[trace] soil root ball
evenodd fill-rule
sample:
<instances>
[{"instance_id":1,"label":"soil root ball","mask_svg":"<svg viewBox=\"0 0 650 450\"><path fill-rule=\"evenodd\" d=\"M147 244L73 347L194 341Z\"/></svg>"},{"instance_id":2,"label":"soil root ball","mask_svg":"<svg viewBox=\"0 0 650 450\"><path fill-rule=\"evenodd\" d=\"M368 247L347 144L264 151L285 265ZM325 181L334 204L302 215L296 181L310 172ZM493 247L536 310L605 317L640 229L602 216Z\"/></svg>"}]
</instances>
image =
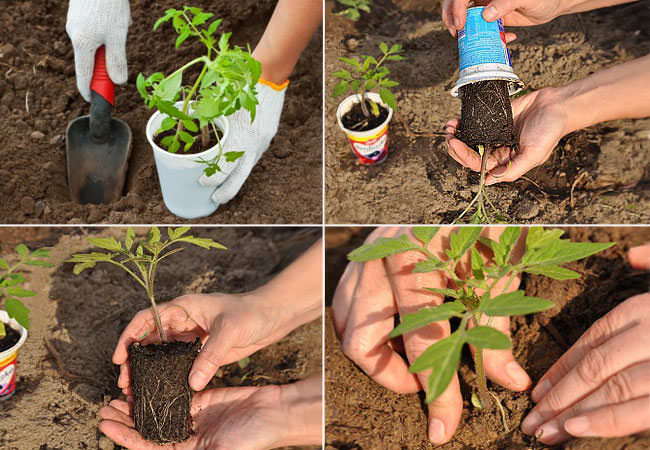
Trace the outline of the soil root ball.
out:
<instances>
[{"instance_id":1,"label":"soil root ball","mask_svg":"<svg viewBox=\"0 0 650 450\"><path fill-rule=\"evenodd\" d=\"M171 342L143 346L138 343L132 343L128 349L131 374L131 384L134 398L133 415L136 429L145 439L159 443L178 443L186 440L191 436L192 423L190 408L192 397L192 391L188 383L190 369L201 348L201 341L197 338L193 343Z\"/></svg>"}]
</instances>

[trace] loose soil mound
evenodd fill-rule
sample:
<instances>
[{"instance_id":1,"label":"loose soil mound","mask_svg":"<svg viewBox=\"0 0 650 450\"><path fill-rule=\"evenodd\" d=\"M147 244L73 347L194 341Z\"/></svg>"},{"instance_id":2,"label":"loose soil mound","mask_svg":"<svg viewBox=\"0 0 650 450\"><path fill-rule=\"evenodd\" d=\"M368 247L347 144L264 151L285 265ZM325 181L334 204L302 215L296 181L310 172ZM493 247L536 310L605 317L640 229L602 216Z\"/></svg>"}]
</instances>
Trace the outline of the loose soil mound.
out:
<instances>
[{"instance_id":1,"label":"loose soil mound","mask_svg":"<svg viewBox=\"0 0 650 450\"><path fill-rule=\"evenodd\" d=\"M381 166L360 168L336 122L335 112L339 102L330 95L335 81L327 75L326 134L326 215L328 223L450 223L462 212L477 191L478 175L459 165L447 153L443 127L449 118L460 117L461 102L448 94L458 78L457 45L440 20L440 4L430 0L375 0L371 14L365 14L356 24L331 12L339 8L333 0L327 0L326 8L326 75L340 68L338 57L377 53L379 42L403 44L408 60L391 64L391 77L401 83L396 92L398 104L397 117L391 122L389 157ZM576 132L561 140L550 161L528 173L525 179L489 188L488 194L509 221L519 223L650 223L650 119L614 121ZM643 1L576 15L564 16L542 26L513 28L519 39L510 45L517 74L533 89L563 85L600 70L650 53L650 0ZM412 135L404 129L407 123Z\"/></svg>"},{"instance_id":2,"label":"loose soil mound","mask_svg":"<svg viewBox=\"0 0 650 450\"><path fill-rule=\"evenodd\" d=\"M13 229L13 238L34 247L53 245L52 262L59 267L51 269L31 268L27 288L37 292L37 296L26 299L32 314L29 338L21 349L19 359L17 393L0 407L0 448L10 450L40 449L45 450L63 450L82 448L112 450L115 446L97 430L97 410L114 398L123 398L116 384L119 371L111 362L111 355L120 333L136 312L148 306L139 286L118 268L111 266L99 266L78 276L73 275L70 264L59 265L73 253L91 249L86 239L87 230L69 229L46 234L45 228L36 235L31 228ZM164 302L186 293L245 292L264 284L310 246L320 235L320 230L287 228L232 228L212 229L194 228L194 235L213 238L228 247L229 251L210 251L191 247L172 257L159 270L157 297ZM279 342L251 355L249 366L241 368L235 363L223 368L209 387L279 384L299 380L321 370L322 320L318 319L297 329ZM7 244L1 239L0 255L4 256L13 250L14 242ZM118 228L102 232L122 239L125 230Z\"/></svg>"},{"instance_id":3,"label":"loose soil mound","mask_svg":"<svg viewBox=\"0 0 650 450\"><path fill-rule=\"evenodd\" d=\"M131 2L133 23L128 38L129 83L117 88L115 115L131 126L134 139L126 185L126 196L116 204L103 206L82 206L71 202L65 172L65 130L70 120L88 113L88 106L77 92L72 47L65 31L67 2L52 0L19 0L5 3L0 11L0 21L4 37L0 46L0 132L5 142L0 149L0 192L5 200L0 206L0 223L178 223L182 221L167 210L163 203L152 153L144 132L146 123L153 112L145 107L136 89L135 81L139 71L148 74L159 71L167 73L201 52L201 45L184 44L178 52L173 49L175 34L168 29L153 32L153 24L169 7L179 7L180 3L173 0L137 0ZM288 91L279 131L270 148L260 160L236 198L209 217L195 223L321 223L322 175L322 36L318 33L302 57L295 71ZM234 44L254 46L261 36L275 5L273 0L254 1L198 0L191 3L224 18L222 31L233 31Z\"/></svg>"},{"instance_id":4,"label":"loose soil mound","mask_svg":"<svg viewBox=\"0 0 650 450\"><path fill-rule=\"evenodd\" d=\"M625 252L631 247L650 241L650 228L573 228L567 234L574 241L617 242L616 246L584 261L571 264L570 268L582 274L582 278L574 281L557 281L538 276L527 276L522 283L527 295L551 299L559 306L546 313L514 318L512 326L514 356L535 381L577 340L592 323L625 299L648 290L648 273L633 271L626 262ZM384 388L370 379L342 353L331 320L330 308L327 308L326 333L326 442L328 450L376 449L391 450L436 448L427 439L426 407L423 395L399 395ZM511 432L506 434L497 411L489 415L476 410L469 402L475 381L471 356L467 350L463 356L460 372L461 389L464 401L462 419L452 442L437 448L448 450L541 450L546 448L580 450L602 449L613 450L648 449L650 445L650 433L621 438L572 440L561 446L547 447L521 432L519 427L524 416L534 405L527 393L513 393L492 384L490 389L498 395L505 408ZM352 238L346 245L328 251L326 269L326 301L331 302L336 285L345 267L345 254L362 243L368 229Z\"/></svg>"}]
</instances>

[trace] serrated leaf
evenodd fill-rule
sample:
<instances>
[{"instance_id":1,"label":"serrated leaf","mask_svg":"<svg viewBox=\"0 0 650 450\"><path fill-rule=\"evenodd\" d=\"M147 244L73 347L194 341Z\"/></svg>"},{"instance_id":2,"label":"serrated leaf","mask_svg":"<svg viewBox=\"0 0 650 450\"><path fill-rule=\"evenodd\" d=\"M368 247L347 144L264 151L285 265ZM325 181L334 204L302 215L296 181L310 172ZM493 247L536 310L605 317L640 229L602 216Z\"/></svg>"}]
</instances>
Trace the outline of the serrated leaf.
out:
<instances>
[{"instance_id":1,"label":"serrated leaf","mask_svg":"<svg viewBox=\"0 0 650 450\"><path fill-rule=\"evenodd\" d=\"M482 227L475 227L472 226L468 227L461 227L456 233L452 233L450 239L450 248L447 252L450 258L456 260L460 259L477 241L482 230Z\"/></svg>"},{"instance_id":2,"label":"serrated leaf","mask_svg":"<svg viewBox=\"0 0 650 450\"><path fill-rule=\"evenodd\" d=\"M485 269L484 262L482 257L476 248L477 247L471 247L470 251L471 253L471 265L472 275L477 279L481 280L485 279L484 271Z\"/></svg>"},{"instance_id":3,"label":"serrated leaf","mask_svg":"<svg viewBox=\"0 0 650 450\"><path fill-rule=\"evenodd\" d=\"M576 261L590 256L613 246L615 243L572 242L568 240L557 239L544 247L536 249L532 251L527 251L522 260L523 266L540 265L554 265Z\"/></svg>"},{"instance_id":4,"label":"serrated leaf","mask_svg":"<svg viewBox=\"0 0 650 450\"><path fill-rule=\"evenodd\" d=\"M30 324L29 319L29 314L30 310L19 300L14 298L7 298L5 301L5 307L6 311L10 317L15 319L18 323L26 329L29 329Z\"/></svg>"},{"instance_id":5,"label":"serrated leaf","mask_svg":"<svg viewBox=\"0 0 650 450\"><path fill-rule=\"evenodd\" d=\"M191 228L192 227L187 226L185 227L180 227L175 229L169 228L168 229L168 238L171 240L175 240L179 238L188 232Z\"/></svg>"},{"instance_id":6,"label":"serrated leaf","mask_svg":"<svg viewBox=\"0 0 650 450\"><path fill-rule=\"evenodd\" d=\"M178 72L160 82L156 89L155 94L159 97L164 101L173 102L176 98L179 91L181 87L183 72Z\"/></svg>"},{"instance_id":7,"label":"serrated leaf","mask_svg":"<svg viewBox=\"0 0 650 450\"><path fill-rule=\"evenodd\" d=\"M428 245L438 232L441 227L417 226L412 228L412 232L416 237L422 243L424 247L427 247Z\"/></svg>"},{"instance_id":8,"label":"serrated leaf","mask_svg":"<svg viewBox=\"0 0 650 450\"><path fill-rule=\"evenodd\" d=\"M188 28L183 29L177 38L177 39L175 43L175 48L178 49L183 42L191 35L191 30Z\"/></svg>"},{"instance_id":9,"label":"serrated leaf","mask_svg":"<svg viewBox=\"0 0 650 450\"><path fill-rule=\"evenodd\" d=\"M580 274L576 272L566 268L560 266L554 265L545 265L541 266L536 266L529 268L523 271L532 274L537 274L544 275L550 278L558 280L567 280L580 278Z\"/></svg>"},{"instance_id":10,"label":"serrated leaf","mask_svg":"<svg viewBox=\"0 0 650 450\"><path fill-rule=\"evenodd\" d=\"M178 242L186 242L203 248L208 249L212 248L225 250L226 247L219 243L207 238L200 238L192 236L186 236L179 239L178 238Z\"/></svg>"},{"instance_id":11,"label":"serrated leaf","mask_svg":"<svg viewBox=\"0 0 650 450\"><path fill-rule=\"evenodd\" d=\"M154 244L160 242L160 238L161 236L160 231L157 226L156 228L155 226L150 229L148 236L148 244Z\"/></svg>"},{"instance_id":12,"label":"serrated leaf","mask_svg":"<svg viewBox=\"0 0 650 450\"><path fill-rule=\"evenodd\" d=\"M488 326L477 326L479 327L474 327L468 330L465 337L466 341L478 348L493 349L503 350L511 348L512 345L509 337L500 331Z\"/></svg>"},{"instance_id":13,"label":"serrated leaf","mask_svg":"<svg viewBox=\"0 0 650 450\"><path fill-rule=\"evenodd\" d=\"M538 312L555 307L554 303L545 299L525 296L524 291L519 290L514 292L503 294L493 298L489 298L489 292L484 295L477 310L484 313L489 316L505 316L524 315Z\"/></svg>"},{"instance_id":14,"label":"serrated leaf","mask_svg":"<svg viewBox=\"0 0 650 450\"><path fill-rule=\"evenodd\" d=\"M510 226L505 229L499 238L498 243L494 242L492 246L495 261L498 266L504 266L508 263L511 252L518 240L521 233L521 227L514 227Z\"/></svg>"},{"instance_id":15,"label":"serrated leaf","mask_svg":"<svg viewBox=\"0 0 650 450\"><path fill-rule=\"evenodd\" d=\"M433 257L428 257L427 259L419 262L414 265L413 273L425 273L434 272L439 270L445 267L447 263L440 260L440 259Z\"/></svg>"},{"instance_id":16,"label":"serrated leaf","mask_svg":"<svg viewBox=\"0 0 650 450\"><path fill-rule=\"evenodd\" d=\"M20 256L24 257L28 255L29 254L29 250L27 246L23 244L18 244L20 245L16 246L15 250Z\"/></svg>"},{"instance_id":17,"label":"serrated leaf","mask_svg":"<svg viewBox=\"0 0 650 450\"><path fill-rule=\"evenodd\" d=\"M121 243L117 241L112 237L108 238L88 238L88 241L95 246L106 250L113 251L122 251L123 249Z\"/></svg>"},{"instance_id":18,"label":"serrated leaf","mask_svg":"<svg viewBox=\"0 0 650 450\"><path fill-rule=\"evenodd\" d=\"M7 293L10 295L17 297L23 298L28 297L32 297L36 295L36 293L32 291L24 289L22 286L15 286L7 289Z\"/></svg>"},{"instance_id":19,"label":"serrated leaf","mask_svg":"<svg viewBox=\"0 0 650 450\"><path fill-rule=\"evenodd\" d=\"M460 332L458 331L446 338L441 340L430 346L423 352L409 368L410 372L414 373L430 369L434 369L429 378L426 402L430 403L436 399L445 391L458 367L460 360L461 350L464 343Z\"/></svg>"},{"instance_id":20,"label":"serrated leaf","mask_svg":"<svg viewBox=\"0 0 650 450\"><path fill-rule=\"evenodd\" d=\"M231 163L242 157L245 153L245 151L232 151L224 153L226 159L226 163L227 162Z\"/></svg>"},{"instance_id":21,"label":"serrated leaf","mask_svg":"<svg viewBox=\"0 0 650 450\"><path fill-rule=\"evenodd\" d=\"M157 131L157 134L160 134L166 131L168 131L172 129L177 125L177 121L173 118L171 117L167 117L162 121L161 125Z\"/></svg>"},{"instance_id":22,"label":"serrated leaf","mask_svg":"<svg viewBox=\"0 0 650 450\"><path fill-rule=\"evenodd\" d=\"M406 235L394 238L379 238L373 243L365 244L349 253L347 256L350 261L364 262L377 259L381 259L391 255L411 250L415 250L419 248L417 245L410 241Z\"/></svg>"},{"instance_id":23,"label":"serrated leaf","mask_svg":"<svg viewBox=\"0 0 650 450\"><path fill-rule=\"evenodd\" d=\"M396 101L394 94L386 88L383 87L379 89L379 94L383 102L389 106L389 107L395 111L397 110Z\"/></svg>"},{"instance_id":24,"label":"serrated leaf","mask_svg":"<svg viewBox=\"0 0 650 450\"><path fill-rule=\"evenodd\" d=\"M127 229L125 241L125 250L130 251L133 245L135 238L135 234L134 230L130 227L127 228Z\"/></svg>"},{"instance_id":25,"label":"serrated leaf","mask_svg":"<svg viewBox=\"0 0 650 450\"><path fill-rule=\"evenodd\" d=\"M208 29L208 34L212 35L213 34L214 34L222 22L223 19L218 19L211 23L211 24Z\"/></svg>"},{"instance_id":26,"label":"serrated leaf","mask_svg":"<svg viewBox=\"0 0 650 450\"><path fill-rule=\"evenodd\" d=\"M381 42L379 45L380 50L384 53L388 53L388 46L385 42Z\"/></svg>"},{"instance_id":27,"label":"serrated leaf","mask_svg":"<svg viewBox=\"0 0 650 450\"><path fill-rule=\"evenodd\" d=\"M390 338L394 338L423 327L431 323L446 320L456 315L465 311L465 306L457 301L445 303L436 307L426 307L419 310L418 312L401 316L401 322L389 335Z\"/></svg>"},{"instance_id":28,"label":"serrated leaf","mask_svg":"<svg viewBox=\"0 0 650 450\"><path fill-rule=\"evenodd\" d=\"M542 227L536 226L529 228L526 240L526 244L527 250L530 249L541 248L546 246L552 242L558 240L564 233L564 231L560 229L555 229L547 230Z\"/></svg>"},{"instance_id":29,"label":"serrated leaf","mask_svg":"<svg viewBox=\"0 0 650 450\"><path fill-rule=\"evenodd\" d=\"M333 97L337 97L343 94L347 91L349 87L349 83L345 80L342 80L336 84L333 89Z\"/></svg>"}]
</instances>

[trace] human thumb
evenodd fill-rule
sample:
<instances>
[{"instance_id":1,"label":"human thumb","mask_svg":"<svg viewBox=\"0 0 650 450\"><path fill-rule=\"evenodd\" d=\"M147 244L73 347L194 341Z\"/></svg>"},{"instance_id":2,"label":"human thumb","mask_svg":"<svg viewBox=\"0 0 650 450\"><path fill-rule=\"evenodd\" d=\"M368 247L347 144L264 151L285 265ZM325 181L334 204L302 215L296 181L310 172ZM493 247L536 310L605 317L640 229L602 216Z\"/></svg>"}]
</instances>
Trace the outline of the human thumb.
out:
<instances>
[{"instance_id":1,"label":"human thumb","mask_svg":"<svg viewBox=\"0 0 650 450\"><path fill-rule=\"evenodd\" d=\"M483 17L486 21L491 22L504 17L516 9L521 6L522 1L512 0L493 0L485 8L483 12Z\"/></svg>"},{"instance_id":2,"label":"human thumb","mask_svg":"<svg viewBox=\"0 0 650 450\"><path fill-rule=\"evenodd\" d=\"M193 364L189 377L189 385L195 391L199 391L203 390L218 370L224 360L225 355L231 348L234 341L234 337L230 327L224 326L218 326L219 331L211 334Z\"/></svg>"}]
</instances>

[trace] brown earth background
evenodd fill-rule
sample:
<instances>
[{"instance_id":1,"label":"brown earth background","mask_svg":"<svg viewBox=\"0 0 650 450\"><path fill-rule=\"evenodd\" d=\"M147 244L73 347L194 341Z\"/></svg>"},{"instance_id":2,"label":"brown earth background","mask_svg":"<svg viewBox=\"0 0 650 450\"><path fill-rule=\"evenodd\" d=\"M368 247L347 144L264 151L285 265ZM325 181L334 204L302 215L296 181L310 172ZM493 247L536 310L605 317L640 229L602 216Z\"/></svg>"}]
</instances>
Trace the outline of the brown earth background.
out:
<instances>
[{"instance_id":1,"label":"brown earth background","mask_svg":"<svg viewBox=\"0 0 650 450\"><path fill-rule=\"evenodd\" d=\"M25 300L32 313L28 339L19 354L17 390L13 397L0 405L0 448L8 450L55 450L88 449L114 450L114 444L97 430L99 408L122 395L116 384L119 370L110 360L120 333L136 312L149 306L140 286L117 267L100 265L76 277L72 272L72 265L63 263L72 253L90 250L86 236L124 238L124 228L113 228L101 231L76 228L0 228L0 256L7 257L18 243L25 242L31 249L45 246L52 247L51 261L55 268L30 268L26 288L37 292L36 296ZM190 247L160 265L156 290L159 301L168 301L182 294L219 292L236 293L249 291L265 283L303 252L321 236L321 229L271 228L194 228L192 234L214 239L228 247L228 251L211 251ZM322 370L322 320L318 319L298 328L280 341L253 354L247 367L241 369L236 362L221 369L208 387L278 384L290 383ZM66 373L59 367L56 357L47 349L46 340L54 348ZM147 228L137 228L136 233L146 234ZM304 450L312 450L319 447L299 447Z\"/></svg>"},{"instance_id":2,"label":"brown earth background","mask_svg":"<svg viewBox=\"0 0 650 450\"><path fill-rule=\"evenodd\" d=\"M361 245L371 230L367 228L349 230L329 228L327 232L328 249L326 253L326 347L325 356L326 378L326 450L420 450L438 448L444 450L532 450L555 449L578 450L640 450L650 448L650 433L620 438L604 439L576 439L559 446L545 446L520 431L521 421L534 405L528 393L513 393L494 384L488 386L502 401L511 431L506 434L497 411L487 414L474 408L469 401L475 385L474 367L468 348L464 349L459 375L464 404L461 422L451 443L436 447L427 440L426 406L423 394L400 395L386 389L372 380L343 354L331 320L331 301L339 279L347 263L345 254ZM648 273L631 269L627 263L626 253L629 248L650 241L650 228L609 228L573 227L565 235L573 241L616 242L616 246L587 259L567 266L583 275L579 280L557 281L535 275L525 276L521 284L527 295L548 298L558 306L544 313L513 318L511 325L514 357L536 382L545 372L584 332L595 321L627 298L648 291Z\"/></svg>"},{"instance_id":3,"label":"brown earth background","mask_svg":"<svg viewBox=\"0 0 650 450\"><path fill-rule=\"evenodd\" d=\"M365 14L357 24L332 12L341 9L333 0L326 1L326 222L334 224L383 224L450 223L463 211L478 189L478 175L461 166L448 156L444 136L425 137L421 133L441 133L447 120L460 116L460 101L448 94L458 77L457 45L440 20L440 2L432 0L374 0L371 14ZM650 223L650 119L612 121L573 133L562 139L549 161L528 173L525 179L488 188L488 194L510 223ZM650 53L650 1L644 0L624 5L562 17L542 26L510 28L519 38L510 45L516 73L534 90L549 86L561 86L603 69ZM396 89L398 111L389 128L389 158L383 163L372 168L358 165L346 139L336 122L335 112L340 100L330 97L335 81L330 75L342 67L337 57L367 54L376 55L381 41L404 45L406 61L391 64L392 79L401 83ZM399 119L400 115L413 133L410 137Z\"/></svg>"},{"instance_id":4,"label":"brown earth background","mask_svg":"<svg viewBox=\"0 0 650 450\"><path fill-rule=\"evenodd\" d=\"M5 142L0 148L0 193L4 200L0 204L0 223L180 223L184 221L171 214L163 204L152 152L144 133L146 123L153 112L145 107L134 85L138 73L169 72L202 53L201 44L186 43L176 52L173 46L176 35L170 28L153 32L153 25L168 7L182 7L182 2L170 0L134 0L130 2L133 22L128 37L129 82L126 86L117 86L115 115L131 127L134 139L124 197L114 205L84 206L71 202L66 179L65 160L65 131L70 120L88 113L89 108L76 89L73 49L65 31L67 2L55 0L19 0L2 3L0 22L3 32L0 42L0 132ZM287 94L279 131L271 146L260 160L237 196L211 216L191 223L322 223L322 35L319 31L314 37L295 69ZM190 3L225 19L219 31L233 31L233 44L255 46L263 32L275 5L274 0L196 0Z\"/></svg>"}]
</instances>

